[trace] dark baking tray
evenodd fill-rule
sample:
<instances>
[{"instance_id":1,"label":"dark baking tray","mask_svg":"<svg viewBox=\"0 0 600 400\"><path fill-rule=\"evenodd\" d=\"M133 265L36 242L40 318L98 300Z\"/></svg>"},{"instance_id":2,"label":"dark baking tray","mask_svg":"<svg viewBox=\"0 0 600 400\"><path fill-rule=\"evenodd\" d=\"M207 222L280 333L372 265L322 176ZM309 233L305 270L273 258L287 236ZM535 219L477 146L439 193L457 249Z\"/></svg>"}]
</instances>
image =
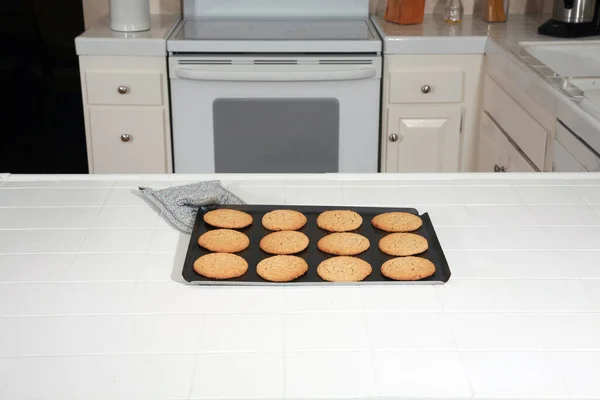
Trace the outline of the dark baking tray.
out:
<instances>
[{"instance_id":1,"label":"dark baking tray","mask_svg":"<svg viewBox=\"0 0 600 400\"><path fill-rule=\"evenodd\" d=\"M215 280L203 277L194 271L193 266L196 259L210 252L198 245L197 240L203 233L214 228L203 221L204 211L199 211L195 222L183 268L182 275L187 282L194 284L217 285L264 285L341 284L323 281L318 275L316 271L320 262L332 256L318 250L317 241L330 233L316 226L316 219L320 213L326 210L349 209L356 211L363 217L363 225L356 232L370 239L371 246L367 251L357 256L372 264L373 271L366 279L358 284L379 283L408 284L441 284L447 282L452 275L430 219L427 213L420 215L423 221L422 227L415 232L428 240L429 250L419 255L433 262L436 267L435 275L419 281L393 281L383 276L380 271L381 264L394 257L382 253L378 247L379 240L388 233L379 230L372 226L371 219L375 216L385 212L400 211L419 215L415 208L399 208L320 206L242 205L212 206L210 209L224 208L241 210L252 215L254 224L246 228L238 230L250 237L250 248L238 253L249 263L249 270L241 277L227 280ZM272 256L259 248L260 239L271 232L262 226L262 218L264 214L275 209L290 209L299 211L306 215L308 222L300 231L309 237L310 243L307 249L296 255L305 259L309 266L308 272L293 282L285 283L276 283L265 281L256 273L256 266L262 259Z\"/></svg>"}]
</instances>

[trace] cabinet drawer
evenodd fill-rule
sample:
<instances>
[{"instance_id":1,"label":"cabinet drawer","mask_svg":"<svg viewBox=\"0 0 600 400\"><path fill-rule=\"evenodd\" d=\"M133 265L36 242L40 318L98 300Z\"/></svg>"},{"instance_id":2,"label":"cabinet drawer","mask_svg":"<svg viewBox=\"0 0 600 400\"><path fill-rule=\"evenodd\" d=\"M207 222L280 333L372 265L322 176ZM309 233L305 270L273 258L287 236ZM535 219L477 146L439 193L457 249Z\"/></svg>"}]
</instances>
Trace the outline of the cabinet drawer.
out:
<instances>
[{"instance_id":1,"label":"cabinet drawer","mask_svg":"<svg viewBox=\"0 0 600 400\"><path fill-rule=\"evenodd\" d=\"M459 70L423 71L413 71L407 70L403 71L390 71L389 103L444 103L461 102L463 99L463 87L464 75L463 71Z\"/></svg>"},{"instance_id":2,"label":"cabinet drawer","mask_svg":"<svg viewBox=\"0 0 600 400\"><path fill-rule=\"evenodd\" d=\"M86 76L87 98L88 104L103 105L163 105L162 86L162 80L161 73L157 72L127 72L87 71Z\"/></svg>"},{"instance_id":3,"label":"cabinet drawer","mask_svg":"<svg viewBox=\"0 0 600 400\"><path fill-rule=\"evenodd\" d=\"M164 111L160 109L139 109L127 107L128 108L93 108L89 110L93 173L162 173L169 172L166 163L165 124Z\"/></svg>"},{"instance_id":4,"label":"cabinet drawer","mask_svg":"<svg viewBox=\"0 0 600 400\"><path fill-rule=\"evenodd\" d=\"M548 137L548 133L544 128L516 102L497 84L490 78L486 76L484 95L484 109L489 113L502 129L519 147L525 154L540 170L544 170Z\"/></svg>"}]
</instances>

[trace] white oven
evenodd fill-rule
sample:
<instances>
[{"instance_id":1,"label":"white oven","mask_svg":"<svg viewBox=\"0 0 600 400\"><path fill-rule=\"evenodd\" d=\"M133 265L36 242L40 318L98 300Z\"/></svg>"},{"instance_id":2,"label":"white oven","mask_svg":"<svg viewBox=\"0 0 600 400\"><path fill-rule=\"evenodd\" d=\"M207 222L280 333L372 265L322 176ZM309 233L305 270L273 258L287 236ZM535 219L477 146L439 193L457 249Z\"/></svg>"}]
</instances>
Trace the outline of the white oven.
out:
<instances>
[{"instance_id":1,"label":"white oven","mask_svg":"<svg viewBox=\"0 0 600 400\"><path fill-rule=\"evenodd\" d=\"M170 57L170 67L175 173L272 173L377 172L378 156L381 64L379 57L357 56L334 57L296 56L192 56L183 55Z\"/></svg>"}]
</instances>

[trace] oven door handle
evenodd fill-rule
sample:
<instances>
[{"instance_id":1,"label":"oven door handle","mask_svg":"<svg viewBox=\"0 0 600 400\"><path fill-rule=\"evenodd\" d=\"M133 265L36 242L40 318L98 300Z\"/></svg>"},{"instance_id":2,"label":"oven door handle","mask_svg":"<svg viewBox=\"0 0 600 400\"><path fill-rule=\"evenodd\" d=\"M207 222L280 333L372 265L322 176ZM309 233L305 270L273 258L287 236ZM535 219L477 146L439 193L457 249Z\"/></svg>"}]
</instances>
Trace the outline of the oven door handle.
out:
<instances>
[{"instance_id":1,"label":"oven door handle","mask_svg":"<svg viewBox=\"0 0 600 400\"><path fill-rule=\"evenodd\" d=\"M374 67L343 70L301 71L229 71L207 70L185 67L177 67L174 72L176 77L190 80L213 81L274 81L281 82L304 81L333 81L356 80L369 79L375 77L377 72Z\"/></svg>"}]
</instances>

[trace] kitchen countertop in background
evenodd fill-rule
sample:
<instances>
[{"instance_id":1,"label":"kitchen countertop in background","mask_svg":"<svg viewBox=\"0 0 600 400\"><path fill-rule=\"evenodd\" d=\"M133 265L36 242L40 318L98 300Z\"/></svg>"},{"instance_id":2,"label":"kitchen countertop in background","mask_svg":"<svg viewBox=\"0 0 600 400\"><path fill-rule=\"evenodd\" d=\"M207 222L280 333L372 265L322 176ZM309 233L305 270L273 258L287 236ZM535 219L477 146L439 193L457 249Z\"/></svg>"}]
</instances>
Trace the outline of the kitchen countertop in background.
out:
<instances>
[{"instance_id":1,"label":"kitchen countertop in background","mask_svg":"<svg viewBox=\"0 0 600 400\"><path fill-rule=\"evenodd\" d=\"M76 47L77 55L111 56L166 56L166 40L182 18L179 14L157 14L151 16L151 28L149 31L137 32L117 32L110 30L108 16L104 17L100 22L87 30L75 39Z\"/></svg>"},{"instance_id":2,"label":"kitchen countertop in background","mask_svg":"<svg viewBox=\"0 0 600 400\"><path fill-rule=\"evenodd\" d=\"M600 398L600 212L600 174L585 174L261 175L38 176L0 175L0 398L12 399L55 399L346 398ZM157 188L216 178L250 203L358 206L412 206L430 214L454 275L446 285L390 285L307 287L194 287L181 283L181 268L189 237L173 229L134 189L140 185Z\"/></svg>"}]
</instances>

